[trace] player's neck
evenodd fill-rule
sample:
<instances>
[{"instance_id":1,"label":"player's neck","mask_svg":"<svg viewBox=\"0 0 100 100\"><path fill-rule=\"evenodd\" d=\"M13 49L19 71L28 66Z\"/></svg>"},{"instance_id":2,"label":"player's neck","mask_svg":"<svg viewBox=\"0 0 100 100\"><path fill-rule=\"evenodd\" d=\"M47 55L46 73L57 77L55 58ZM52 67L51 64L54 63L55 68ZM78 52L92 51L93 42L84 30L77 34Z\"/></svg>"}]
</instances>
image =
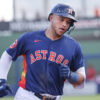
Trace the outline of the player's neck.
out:
<instances>
[{"instance_id":1,"label":"player's neck","mask_svg":"<svg viewBox=\"0 0 100 100\"><path fill-rule=\"evenodd\" d=\"M45 33L45 34L49 39L53 40L57 40L61 38L63 36L57 36L53 30L49 28L48 28Z\"/></svg>"}]
</instances>

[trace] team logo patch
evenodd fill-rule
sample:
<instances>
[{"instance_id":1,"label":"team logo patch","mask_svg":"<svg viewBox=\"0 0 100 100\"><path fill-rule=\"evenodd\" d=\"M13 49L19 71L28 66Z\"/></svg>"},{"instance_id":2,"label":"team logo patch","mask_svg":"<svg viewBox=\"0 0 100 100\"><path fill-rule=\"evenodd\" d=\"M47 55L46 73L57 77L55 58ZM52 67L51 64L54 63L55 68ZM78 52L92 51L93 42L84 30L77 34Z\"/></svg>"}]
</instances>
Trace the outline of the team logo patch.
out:
<instances>
[{"instance_id":1,"label":"team logo patch","mask_svg":"<svg viewBox=\"0 0 100 100\"><path fill-rule=\"evenodd\" d=\"M10 47L11 49L16 47L18 43L17 39L13 44L10 45Z\"/></svg>"},{"instance_id":2,"label":"team logo patch","mask_svg":"<svg viewBox=\"0 0 100 100\"><path fill-rule=\"evenodd\" d=\"M68 9L68 13L71 14L73 13L73 10L72 9Z\"/></svg>"}]
</instances>

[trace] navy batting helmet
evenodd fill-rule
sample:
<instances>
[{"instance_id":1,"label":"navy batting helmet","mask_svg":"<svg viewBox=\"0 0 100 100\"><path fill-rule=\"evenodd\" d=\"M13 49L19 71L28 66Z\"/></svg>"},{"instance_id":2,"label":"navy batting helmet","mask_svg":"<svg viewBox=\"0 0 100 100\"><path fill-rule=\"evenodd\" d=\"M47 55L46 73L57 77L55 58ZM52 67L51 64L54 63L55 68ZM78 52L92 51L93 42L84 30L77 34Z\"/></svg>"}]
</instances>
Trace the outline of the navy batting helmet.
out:
<instances>
[{"instance_id":1,"label":"navy batting helmet","mask_svg":"<svg viewBox=\"0 0 100 100\"><path fill-rule=\"evenodd\" d=\"M51 11L48 18L48 20L51 14L55 14L61 16L69 18L73 20L73 22L76 22L77 21L75 17L75 12L69 5L61 4L57 4Z\"/></svg>"}]
</instances>

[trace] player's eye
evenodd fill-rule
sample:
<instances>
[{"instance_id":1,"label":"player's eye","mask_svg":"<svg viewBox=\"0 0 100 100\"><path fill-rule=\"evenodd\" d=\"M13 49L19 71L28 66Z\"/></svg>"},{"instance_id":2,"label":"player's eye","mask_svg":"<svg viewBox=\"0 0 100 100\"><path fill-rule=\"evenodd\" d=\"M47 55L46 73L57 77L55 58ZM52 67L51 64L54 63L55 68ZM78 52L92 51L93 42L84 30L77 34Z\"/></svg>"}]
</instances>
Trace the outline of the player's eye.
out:
<instances>
[{"instance_id":1,"label":"player's eye","mask_svg":"<svg viewBox=\"0 0 100 100\"><path fill-rule=\"evenodd\" d=\"M65 21L67 22L65 23L70 25L71 23L71 21Z\"/></svg>"}]
</instances>

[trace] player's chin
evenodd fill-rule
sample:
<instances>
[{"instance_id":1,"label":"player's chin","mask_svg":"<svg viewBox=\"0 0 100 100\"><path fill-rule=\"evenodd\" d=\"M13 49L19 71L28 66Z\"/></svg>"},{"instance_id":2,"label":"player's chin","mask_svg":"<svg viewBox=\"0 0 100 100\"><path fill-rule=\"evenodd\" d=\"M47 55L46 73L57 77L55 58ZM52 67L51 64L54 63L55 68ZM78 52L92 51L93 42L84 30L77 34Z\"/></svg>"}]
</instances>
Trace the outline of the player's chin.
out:
<instances>
[{"instance_id":1,"label":"player's chin","mask_svg":"<svg viewBox=\"0 0 100 100\"><path fill-rule=\"evenodd\" d=\"M60 36L61 36L66 32L64 31L59 31L56 33Z\"/></svg>"}]
</instances>

